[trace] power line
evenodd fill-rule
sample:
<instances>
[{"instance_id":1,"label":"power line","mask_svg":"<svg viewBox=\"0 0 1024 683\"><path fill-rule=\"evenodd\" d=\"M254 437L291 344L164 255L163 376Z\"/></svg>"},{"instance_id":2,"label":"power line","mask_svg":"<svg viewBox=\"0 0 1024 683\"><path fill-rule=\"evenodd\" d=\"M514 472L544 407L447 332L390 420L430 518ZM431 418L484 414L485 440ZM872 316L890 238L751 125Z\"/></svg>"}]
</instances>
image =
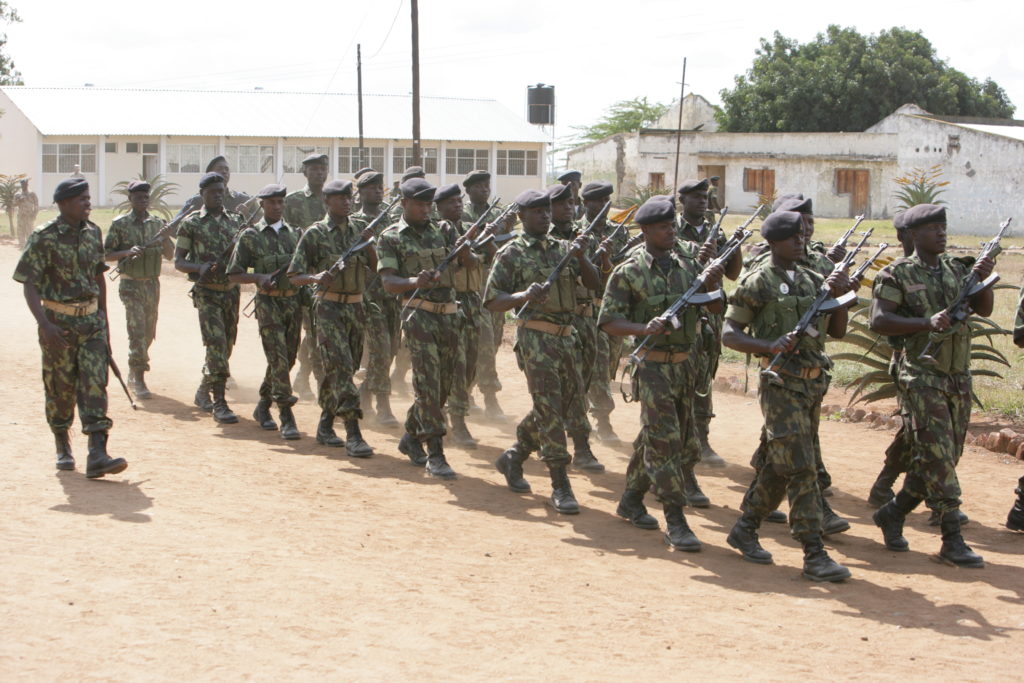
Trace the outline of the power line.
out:
<instances>
[{"instance_id":1,"label":"power line","mask_svg":"<svg viewBox=\"0 0 1024 683\"><path fill-rule=\"evenodd\" d=\"M404 0L400 0L391 24L382 42L376 52L368 59L372 59L378 55L386 43L396 22L400 12L404 3Z\"/></svg>"}]
</instances>

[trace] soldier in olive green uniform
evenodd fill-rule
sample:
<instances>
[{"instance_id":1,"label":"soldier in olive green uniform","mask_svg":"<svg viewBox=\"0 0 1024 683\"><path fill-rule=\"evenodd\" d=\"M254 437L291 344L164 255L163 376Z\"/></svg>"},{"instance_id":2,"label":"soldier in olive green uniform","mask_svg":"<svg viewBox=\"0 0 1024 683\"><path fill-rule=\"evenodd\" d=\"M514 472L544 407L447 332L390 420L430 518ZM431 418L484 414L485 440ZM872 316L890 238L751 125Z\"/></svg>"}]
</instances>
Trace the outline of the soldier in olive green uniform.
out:
<instances>
[{"instance_id":1,"label":"soldier in olive green uniform","mask_svg":"<svg viewBox=\"0 0 1024 683\"><path fill-rule=\"evenodd\" d=\"M246 193L234 191L227 187L230 180L230 168L224 156L217 156L210 160L205 169L206 173L215 172L224 178L225 189L223 202L225 210L229 212L243 214L245 218L249 217L255 209L254 198ZM193 212L201 210L203 206L202 195L199 193L187 199L182 208L171 221L173 223Z\"/></svg>"},{"instance_id":2,"label":"soldier in olive green uniform","mask_svg":"<svg viewBox=\"0 0 1024 683\"><path fill-rule=\"evenodd\" d=\"M229 282L241 284L255 284L257 288L254 301L260 336L267 363L264 379L259 388L259 400L252 417L265 431L279 428L270 415L270 405L277 402L281 421L280 432L282 439L293 440L300 438L292 408L297 399L292 393L290 373L295 362L301 331L300 291L287 280L287 273L299 236L298 231L282 219L285 208L286 186L274 184L265 187L257 194L264 216L255 226L248 228L240 235L227 268Z\"/></svg>"},{"instance_id":3,"label":"soldier in olive green uniform","mask_svg":"<svg viewBox=\"0 0 1024 683\"><path fill-rule=\"evenodd\" d=\"M129 385L139 399L151 398L151 393L145 383L144 373L150 370L148 350L156 335L160 293L160 278L162 258L172 259L174 246L169 236L160 237L165 230L165 222L148 213L151 186L143 181L133 181L127 186L132 212L113 220L105 239L105 260L120 262L119 294L125 309L129 346Z\"/></svg>"},{"instance_id":4,"label":"soldier in olive green uniform","mask_svg":"<svg viewBox=\"0 0 1024 683\"><path fill-rule=\"evenodd\" d=\"M75 466L68 433L74 418L74 410L77 402L82 427L89 440L86 476L92 479L123 471L128 465L123 458L111 458L106 451L107 435L112 423L107 414L107 386L110 352L106 307L105 266L100 229L88 220L91 209L89 189L85 179L72 178L60 181L52 197L60 212L59 216L31 233L14 272L15 281L22 283L26 302L39 327L46 418L56 442L56 466L58 470L73 470Z\"/></svg>"},{"instance_id":5,"label":"soldier in olive green uniform","mask_svg":"<svg viewBox=\"0 0 1024 683\"><path fill-rule=\"evenodd\" d=\"M237 335L240 293L237 285L229 282L226 273L227 262L234 247L235 238L243 223L242 217L224 209L225 184L223 177L212 171L201 177L199 184L204 207L187 216L179 225L175 251L175 269L185 273L194 284L191 294L198 315L205 352L203 378L195 396L195 403L202 410L212 413L218 423L237 423L238 419L228 406L224 395L226 381L230 377L229 360Z\"/></svg>"},{"instance_id":6,"label":"soldier in olive green uniform","mask_svg":"<svg viewBox=\"0 0 1024 683\"><path fill-rule=\"evenodd\" d=\"M552 484L551 501L557 512L578 515L579 506L573 494L566 470L569 461L565 431L572 418L573 405L581 402L580 341L572 320L576 304L576 278L581 277L584 285L591 289L600 288L600 273L585 256L586 236L577 236L571 244L548 235L551 211L549 194L528 189L515 198L524 233L498 252L490 273L484 299L488 310L501 312L518 309L520 315L514 350L520 367L525 373L534 408L517 427L517 442L496 461L496 467L505 477L510 490L528 493L530 486L523 477L523 463L531 451L539 448L541 460L549 467ZM552 284L546 283L558 264L567 258L566 265Z\"/></svg>"},{"instance_id":7,"label":"soldier in olive green uniform","mask_svg":"<svg viewBox=\"0 0 1024 683\"><path fill-rule=\"evenodd\" d=\"M579 170L569 169L557 176L557 179L561 184L566 185L570 188L574 210L574 218L582 218L583 208L580 193L582 185L582 174Z\"/></svg>"},{"instance_id":8,"label":"soldier in olive green uniform","mask_svg":"<svg viewBox=\"0 0 1024 683\"><path fill-rule=\"evenodd\" d=\"M740 282L726 311L723 343L728 347L761 358L762 367L767 367L770 358L781 351L790 354L777 373L777 383L762 375L759 390L760 403L765 420L765 442L758 452L762 462L756 463L755 476L742 504L743 513L727 538L730 545L740 550L747 561L769 565L772 556L760 546L756 532L762 520L777 507L788 492L791 532L804 545L804 576L816 581L841 581L851 576L848 570L830 559L822 544L822 512L815 466L815 435L831 362L824 351L825 334L839 339L846 333L847 309L841 306L816 320L816 334L794 335L791 331L822 288L823 278L798 263L803 253L803 228L799 213L782 211L767 216L760 231L770 244L772 263L748 273ZM849 278L839 270L825 280L834 297L849 291Z\"/></svg>"},{"instance_id":9,"label":"soldier in olive green uniform","mask_svg":"<svg viewBox=\"0 0 1024 683\"><path fill-rule=\"evenodd\" d=\"M446 432L443 410L451 389L458 346L458 305L456 301L452 268L439 273L436 268L458 241L451 232L443 231L429 219L436 187L421 178L412 178L401 185L403 214L399 222L383 233L380 237L378 270L386 291L402 296L405 313L402 325L412 364L414 403L410 406L405 423L405 433L398 447L417 466L425 465L428 475L448 479L456 477L444 456L443 437ZM478 261L469 249L462 250L458 258L462 267L471 267ZM425 454L422 445L425 441L428 447Z\"/></svg>"},{"instance_id":10,"label":"soldier in olive green uniform","mask_svg":"<svg viewBox=\"0 0 1024 683\"><path fill-rule=\"evenodd\" d=\"M1015 531L1024 531L1024 475L1019 479L1016 491L1017 499L1008 515L1006 527ZM1024 288L1022 288L1015 318L1013 337L1014 344L1024 349Z\"/></svg>"},{"instance_id":11,"label":"soldier in olive green uniform","mask_svg":"<svg viewBox=\"0 0 1024 683\"><path fill-rule=\"evenodd\" d=\"M686 292L701 272L696 249L689 246L687 255L677 248L674 233L675 208L669 200L651 199L637 211L636 220L645 235L645 246L614 269L604 294L599 321L602 330L620 336L653 337L653 341L641 353L641 359L634 369L633 381L641 410L642 427L634 445L634 452L627 469L626 487L616 513L642 529L658 529L658 523L647 511L643 503L644 494L651 489L663 507L668 530L665 541L674 549L691 552L700 550L701 544L687 524L682 508L687 503L684 470L699 460L699 447L693 426L694 365L687 361L697 339L699 311L690 305L677 317L679 326L663 317L664 311ZM707 274L704 290L717 290L724 269L716 264ZM721 292L711 305L721 310Z\"/></svg>"},{"instance_id":12,"label":"soldier in olive green uniform","mask_svg":"<svg viewBox=\"0 0 1024 683\"><path fill-rule=\"evenodd\" d=\"M705 218L706 222L713 223L717 221L717 214L721 214L722 208L719 196L719 186L720 176L712 176L709 178L708 199L708 207Z\"/></svg>"},{"instance_id":13,"label":"soldier in olive green uniform","mask_svg":"<svg viewBox=\"0 0 1024 683\"><path fill-rule=\"evenodd\" d=\"M912 461L900 492L874 514L874 521L882 530L887 549L906 552L908 544L902 533L904 518L924 499L939 513L942 541L939 558L947 563L970 568L985 566L983 561L963 540L958 512L961 492L955 469L961 455L971 412L971 334L967 324L954 325L945 307L956 298L971 270L959 260L942 258L946 246L946 209L932 204L922 204L905 211L904 220L915 244L915 254L888 265L875 277L870 327L877 333L897 337L902 351L897 379L902 389L903 406L909 418ZM993 294L990 286L970 297L969 305L976 315L989 316L993 308ZM994 264L991 257L978 260L972 267L980 282L990 275ZM933 344L930 358L921 358L929 344Z\"/></svg>"},{"instance_id":14,"label":"soldier in olive green uniform","mask_svg":"<svg viewBox=\"0 0 1024 683\"><path fill-rule=\"evenodd\" d=\"M376 254L372 245L366 245L349 256L342 267L337 262L349 249L373 238L365 224L351 216L353 186L350 181L333 180L324 186L327 214L323 219L309 227L302 235L289 268L292 284L313 287L313 311L318 348L325 373L319 388L319 404L322 410L316 436L318 443L336 447L345 446L348 455L355 457L370 457L374 451L362 437L359 422L363 415L353 377L361 358L366 318L363 300L368 269L376 267ZM333 429L335 417L341 417L346 427L346 439L343 443Z\"/></svg>"}]
</instances>

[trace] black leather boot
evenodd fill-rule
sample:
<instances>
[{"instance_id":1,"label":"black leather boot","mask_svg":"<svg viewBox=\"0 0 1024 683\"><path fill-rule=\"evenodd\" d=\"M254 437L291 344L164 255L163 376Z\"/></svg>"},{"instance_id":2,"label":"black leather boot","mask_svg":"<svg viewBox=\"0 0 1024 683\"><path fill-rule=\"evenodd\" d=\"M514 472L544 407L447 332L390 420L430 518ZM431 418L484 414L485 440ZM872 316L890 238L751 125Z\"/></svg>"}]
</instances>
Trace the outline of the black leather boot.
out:
<instances>
[{"instance_id":1,"label":"black leather boot","mask_svg":"<svg viewBox=\"0 0 1024 683\"><path fill-rule=\"evenodd\" d=\"M495 466L498 471L504 475L508 488L513 491L519 493L528 493L532 490L530 485L525 479L523 475L523 463L526 459L526 456L521 454L515 445L502 453L496 461Z\"/></svg>"},{"instance_id":2,"label":"black leather boot","mask_svg":"<svg viewBox=\"0 0 1024 683\"><path fill-rule=\"evenodd\" d=\"M597 427L596 432L598 439L607 444L612 445L621 443L621 440L614 430L610 422L608 414L598 414L595 417Z\"/></svg>"},{"instance_id":3,"label":"black leather boot","mask_svg":"<svg viewBox=\"0 0 1024 683\"><path fill-rule=\"evenodd\" d=\"M813 581L820 582L838 582L850 578L851 574L848 569L831 559L825 550L820 535L816 534L811 534L802 539L804 554L803 576Z\"/></svg>"},{"instance_id":4,"label":"black leather boot","mask_svg":"<svg viewBox=\"0 0 1024 683\"><path fill-rule=\"evenodd\" d=\"M323 445L334 447L340 447L345 444L337 435L334 429L334 423L335 417L330 411L322 411L317 427L316 438L317 442Z\"/></svg>"},{"instance_id":5,"label":"black leather boot","mask_svg":"<svg viewBox=\"0 0 1024 683\"><path fill-rule=\"evenodd\" d=\"M72 454L69 434L67 430L54 433L56 449L56 469L63 471L71 471L75 469L75 462Z\"/></svg>"},{"instance_id":6,"label":"black leather boot","mask_svg":"<svg viewBox=\"0 0 1024 683\"><path fill-rule=\"evenodd\" d=\"M400 423L392 412L389 399L389 394L384 393L376 394L377 401L376 412L376 420L378 424L388 427L396 426Z\"/></svg>"},{"instance_id":7,"label":"black leather boot","mask_svg":"<svg viewBox=\"0 0 1024 683\"><path fill-rule=\"evenodd\" d=\"M212 412L213 408L213 403L210 396L210 390L204 379L200 384L196 391L194 398L194 404L201 410L205 412Z\"/></svg>"},{"instance_id":8,"label":"black leather boot","mask_svg":"<svg viewBox=\"0 0 1024 683\"><path fill-rule=\"evenodd\" d=\"M270 431L277 430L278 424L274 421L270 412L271 399L261 397L256 406L253 413L253 418L262 429Z\"/></svg>"},{"instance_id":9,"label":"black leather boot","mask_svg":"<svg viewBox=\"0 0 1024 683\"><path fill-rule=\"evenodd\" d=\"M941 516L938 511L932 510L928 522L929 526L941 526ZM959 509L957 509L956 512L961 526L968 524L970 520L968 516Z\"/></svg>"},{"instance_id":10,"label":"black leather boot","mask_svg":"<svg viewBox=\"0 0 1024 683\"><path fill-rule=\"evenodd\" d=\"M572 462L573 466L577 469L595 472L605 472L605 466L597 460L591 449L589 442L589 436L585 434L572 435L572 439L574 446L574 453Z\"/></svg>"},{"instance_id":11,"label":"black leather boot","mask_svg":"<svg viewBox=\"0 0 1024 683\"><path fill-rule=\"evenodd\" d=\"M942 514L940 526L942 533L942 545L938 557L946 563L959 567L970 568L984 568L984 559L974 552L965 542L961 534L961 524L956 510L949 510Z\"/></svg>"},{"instance_id":12,"label":"black leather boot","mask_svg":"<svg viewBox=\"0 0 1024 683\"><path fill-rule=\"evenodd\" d=\"M780 510L776 509L768 514L763 521L776 524L785 524L789 521L787 515Z\"/></svg>"},{"instance_id":13,"label":"black leather boot","mask_svg":"<svg viewBox=\"0 0 1024 683\"><path fill-rule=\"evenodd\" d=\"M476 449L478 446L478 442L470 433L466 424L464 416L458 415L450 414L451 430L451 438L453 443L458 446L469 449Z\"/></svg>"},{"instance_id":14,"label":"black leather boot","mask_svg":"<svg viewBox=\"0 0 1024 683\"><path fill-rule=\"evenodd\" d=\"M875 481L870 490L867 501L872 507L879 508L887 503L894 497L893 486L900 473L898 470L886 464L879 473Z\"/></svg>"},{"instance_id":15,"label":"black leather boot","mask_svg":"<svg viewBox=\"0 0 1024 683\"><path fill-rule=\"evenodd\" d=\"M906 517L921 501L902 490L891 500L874 513L873 518L874 523L882 530L884 543L888 549L898 552L906 552L909 548L909 543L903 535L903 525Z\"/></svg>"},{"instance_id":16,"label":"black leather boot","mask_svg":"<svg viewBox=\"0 0 1024 683\"><path fill-rule=\"evenodd\" d=\"M710 500L703 492L700 487L692 467L684 467L683 472L684 494L689 505L696 508L706 508L710 506Z\"/></svg>"},{"instance_id":17,"label":"black leather boot","mask_svg":"<svg viewBox=\"0 0 1024 683\"><path fill-rule=\"evenodd\" d=\"M552 486L551 501L555 510L561 514L574 515L579 513L580 509L572 490L565 465L551 465L549 470Z\"/></svg>"},{"instance_id":18,"label":"black leather boot","mask_svg":"<svg viewBox=\"0 0 1024 683\"><path fill-rule=\"evenodd\" d=\"M456 474L449 465L446 460L443 448L443 442L442 437L431 437L427 442L427 452L426 473L430 476L448 480L456 478Z\"/></svg>"},{"instance_id":19,"label":"black leather boot","mask_svg":"<svg viewBox=\"0 0 1024 683\"><path fill-rule=\"evenodd\" d=\"M850 525L848 521L835 513L823 496L820 499L823 514L822 519L822 532L824 536L841 533L850 530Z\"/></svg>"},{"instance_id":20,"label":"black leather boot","mask_svg":"<svg viewBox=\"0 0 1024 683\"><path fill-rule=\"evenodd\" d=\"M428 459L427 454L424 450L422 444L409 433L404 434L399 443L399 450L408 457L413 464L417 466L424 466Z\"/></svg>"},{"instance_id":21,"label":"black leather boot","mask_svg":"<svg viewBox=\"0 0 1024 683\"><path fill-rule=\"evenodd\" d=\"M1015 491L1018 497L1010 511L1007 518L1006 527L1011 530L1016 531L1024 531L1024 486L1017 488Z\"/></svg>"},{"instance_id":22,"label":"black leather boot","mask_svg":"<svg viewBox=\"0 0 1024 683\"><path fill-rule=\"evenodd\" d=\"M374 452L373 448L364 440L362 436L358 419L350 419L345 421L346 435L345 447L348 455L353 457L362 458L367 458L372 456Z\"/></svg>"},{"instance_id":23,"label":"black leather boot","mask_svg":"<svg viewBox=\"0 0 1024 683\"><path fill-rule=\"evenodd\" d=\"M291 405L279 405L279 414L281 423L280 430L281 438L288 440L298 440L300 435L293 412Z\"/></svg>"},{"instance_id":24,"label":"black leather boot","mask_svg":"<svg viewBox=\"0 0 1024 683\"><path fill-rule=\"evenodd\" d=\"M743 559L753 563L762 564L773 564L772 555L760 545L757 532L761 521L756 515L745 511L732 528L727 538L727 543L742 553Z\"/></svg>"},{"instance_id":25,"label":"black leather boot","mask_svg":"<svg viewBox=\"0 0 1024 683\"><path fill-rule=\"evenodd\" d=\"M225 400L225 386L223 384L211 387L211 391L213 398L213 416L216 422L223 424L233 424L238 422L238 418L236 414L232 412Z\"/></svg>"},{"instance_id":26,"label":"black leather boot","mask_svg":"<svg viewBox=\"0 0 1024 683\"><path fill-rule=\"evenodd\" d=\"M674 550L686 552L697 552L701 550L702 545L690 528L683 513L682 506L665 504L663 508L667 526L665 537L666 543Z\"/></svg>"},{"instance_id":27,"label":"black leather boot","mask_svg":"<svg viewBox=\"0 0 1024 683\"><path fill-rule=\"evenodd\" d=\"M127 461L123 458L111 458L106 452L107 432L93 432L89 434L86 474L87 478L99 478L109 474L117 474L127 469Z\"/></svg>"},{"instance_id":28,"label":"black leather boot","mask_svg":"<svg viewBox=\"0 0 1024 683\"><path fill-rule=\"evenodd\" d=\"M509 420L508 416L504 413L497 401L495 392L484 393L485 405L485 414L487 418L497 423L507 423Z\"/></svg>"},{"instance_id":29,"label":"black leather boot","mask_svg":"<svg viewBox=\"0 0 1024 683\"><path fill-rule=\"evenodd\" d=\"M659 529L658 521L649 513L643 503L644 491L629 489L625 489L617 507L616 514L630 522L638 528L648 530L655 530Z\"/></svg>"}]
</instances>

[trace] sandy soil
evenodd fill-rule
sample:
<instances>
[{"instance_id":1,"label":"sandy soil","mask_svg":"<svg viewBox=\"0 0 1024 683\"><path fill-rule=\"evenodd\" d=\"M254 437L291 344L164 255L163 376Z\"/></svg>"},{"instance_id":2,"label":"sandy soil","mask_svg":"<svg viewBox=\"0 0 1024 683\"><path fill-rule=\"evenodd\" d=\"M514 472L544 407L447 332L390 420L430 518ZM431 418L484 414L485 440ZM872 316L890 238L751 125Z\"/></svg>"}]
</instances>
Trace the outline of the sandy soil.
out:
<instances>
[{"instance_id":1,"label":"sandy soil","mask_svg":"<svg viewBox=\"0 0 1024 683\"><path fill-rule=\"evenodd\" d=\"M306 402L296 408L303 439L292 443L258 429L249 416L264 366L254 320L244 319L232 364L239 387L229 395L243 421L223 427L190 406L202 359L199 334L184 280L167 272L150 386L157 396L133 414L117 387L111 384L112 453L127 456L131 467L122 475L91 483L83 477L85 438L75 434L80 472L55 474L45 421L34 326L15 282L2 280L4 300L0 428L8 470L0 486L3 563L0 600L0 668L6 676L33 679L134 678L484 678L758 677L993 678L1019 674L1024 613L1024 537L1002 527L1023 464L970 447L961 465L969 543L988 560L985 570L958 570L932 561L940 540L921 512L908 525L911 553L885 552L864 499L891 433L843 423L825 423L821 440L838 489L832 504L854 527L829 542L830 551L855 574L845 584L817 585L800 578L801 551L783 527L767 525L762 540L777 562L767 568L746 563L724 542L751 474L747 463L761 425L757 404L745 396L720 395L712 441L731 466L699 473L714 506L688 515L705 548L700 554L668 553L660 533L637 530L614 516L629 448L594 447L609 472L571 477L584 512L576 517L560 517L545 503L549 488L542 465L532 460L526 470L536 492L526 496L510 493L491 463L511 441L511 431L474 418L470 426L483 443L478 450L448 449L459 479L445 484L426 478L396 451L400 430L363 429L378 455L357 461L312 440L318 409ZM529 408L524 384L507 347L500 354L506 412L521 417ZM620 403L612 417L620 435L630 439L637 428L637 408ZM111 314L117 358L127 364L123 312L114 294ZM0 272L12 273L17 252L1 246Z\"/></svg>"}]
</instances>

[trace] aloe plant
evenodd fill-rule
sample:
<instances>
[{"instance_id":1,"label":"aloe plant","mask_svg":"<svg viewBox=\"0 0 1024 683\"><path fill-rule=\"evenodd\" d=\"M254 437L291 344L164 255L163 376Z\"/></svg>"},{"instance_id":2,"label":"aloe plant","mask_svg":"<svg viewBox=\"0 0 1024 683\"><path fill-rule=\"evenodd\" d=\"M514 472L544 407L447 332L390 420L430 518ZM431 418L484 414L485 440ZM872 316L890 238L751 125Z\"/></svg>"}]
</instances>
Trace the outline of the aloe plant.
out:
<instances>
[{"instance_id":1,"label":"aloe plant","mask_svg":"<svg viewBox=\"0 0 1024 683\"><path fill-rule=\"evenodd\" d=\"M141 174L134 180L142 180L150 184L150 210L161 215L168 220L174 213L166 201L167 196L175 193L180 187L178 183L163 180L162 174L158 174L152 178L145 178ZM113 194L119 194L125 197L114 209L121 211L129 211L131 207L128 197L128 186L131 181L126 180L116 184L112 190Z\"/></svg>"},{"instance_id":2,"label":"aloe plant","mask_svg":"<svg viewBox=\"0 0 1024 683\"><path fill-rule=\"evenodd\" d=\"M943 171L941 165L935 165L927 169L915 168L906 174L892 179L900 188L892 195L898 201L897 208L904 210L919 204L946 204L944 200L938 199L939 195L945 192L944 187L950 185L949 181L942 180Z\"/></svg>"}]
</instances>

